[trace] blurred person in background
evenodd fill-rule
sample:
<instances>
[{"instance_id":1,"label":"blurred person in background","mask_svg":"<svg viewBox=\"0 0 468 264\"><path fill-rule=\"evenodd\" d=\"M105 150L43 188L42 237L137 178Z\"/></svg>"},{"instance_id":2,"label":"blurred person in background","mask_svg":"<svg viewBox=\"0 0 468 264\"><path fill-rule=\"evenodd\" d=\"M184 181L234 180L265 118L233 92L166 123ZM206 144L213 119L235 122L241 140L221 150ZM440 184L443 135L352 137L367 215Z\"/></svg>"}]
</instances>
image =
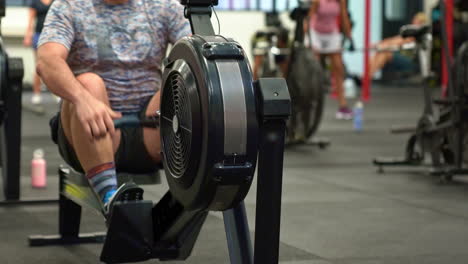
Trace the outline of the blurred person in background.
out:
<instances>
[{"instance_id":1,"label":"blurred person in background","mask_svg":"<svg viewBox=\"0 0 468 264\"><path fill-rule=\"evenodd\" d=\"M315 53L321 60L323 55L330 59L331 67L331 75L334 80L338 100L339 104L339 108L336 114L336 118L348 120L352 119L352 111L348 106L346 99L344 95L343 82L345 73L342 56L342 44L343 35L351 40L351 25L347 8L347 0L313 0L309 13L310 19L310 28L312 47Z\"/></svg>"},{"instance_id":2,"label":"blurred person in background","mask_svg":"<svg viewBox=\"0 0 468 264\"><path fill-rule=\"evenodd\" d=\"M412 37L404 38L399 35L384 39L378 43L372 46L378 50L384 50L376 52L372 57L370 61L370 70L369 75L371 77L385 66L391 68L390 71L417 71L417 66L415 60L414 52L398 51L386 51L384 49L389 49L402 46L402 45L414 42L416 40ZM416 14L413 18L412 23L414 25L424 25L429 23L427 16L421 12Z\"/></svg>"},{"instance_id":3,"label":"blurred person in background","mask_svg":"<svg viewBox=\"0 0 468 264\"><path fill-rule=\"evenodd\" d=\"M31 0L29 8L28 24L26 32L24 37L23 44L28 47L33 46L34 51L35 58L36 54L38 40L43 28L44 21L50 6L53 0ZM33 83L32 87L33 89L33 95L31 98L31 103L36 105L42 103L41 92L41 80L37 73L34 72Z\"/></svg>"}]
</instances>

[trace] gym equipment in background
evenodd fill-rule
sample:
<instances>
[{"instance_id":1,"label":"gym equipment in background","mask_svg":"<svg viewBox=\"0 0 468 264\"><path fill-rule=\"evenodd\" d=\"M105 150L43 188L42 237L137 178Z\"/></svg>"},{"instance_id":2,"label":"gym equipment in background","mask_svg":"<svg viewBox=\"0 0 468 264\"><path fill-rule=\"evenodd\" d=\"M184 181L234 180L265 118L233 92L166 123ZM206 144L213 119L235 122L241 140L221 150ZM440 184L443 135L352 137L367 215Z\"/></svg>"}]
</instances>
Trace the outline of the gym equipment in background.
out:
<instances>
[{"instance_id":1,"label":"gym equipment in background","mask_svg":"<svg viewBox=\"0 0 468 264\"><path fill-rule=\"evenodd\" d=\"M151 201L116 202L107 221L108 228L100 260L109 263L135 262L155 258L162 260L183 260L189 257L209 211L223 211L227 240L231 263L244 263L269 264L278 263L284 143L286 120L290 113L290 98L285 79L260 79L257 83L253 81L249 63L242 48L237 42L215 34L210 21L213 6L217 4L217 0L182 0L182 4L186 6L185 15L189 19L194 35L182 39L177 42L164 62L163 81L159 119L152 124L160 124L164 170L170 189L155 206ZM78 179L70 172L61 169L59 235L54 237L32 236L29 241L31 246L98 242L104 236L88 236L79 234L79 223L81 206L93 206L95 199L86 183L80 184L84 175L78 175ZM243 200L251 187L258 157L258 173L255 238L255 249L253 252ZM146 125L135 116L127 116L116 124L125 126ZM141 176L133 174L135 181ZM101 206L94 206L99 212Z\"/></svg>"},{"instance_id":2,"label":"gym equipment in background","mask_svg":"<svg viewBox=\"0 0 468 264\"><path fill-rule=\"evenodd\" d=\"M289 45L289 30L282 25L278 12L267 12L265 15L266 28L258 31L255 34L252 46L253 56L262 56L262 63L256 72L257 76L265 78L278 77L285 77L286 72L283 72L282 65L286 65L286 63L290 54L290 49L286 47Z\"/></svg>"},{"instance_id":3,"label":"gym equipment in background","mask_svg":"<svg viewBox=\"0 0 468 264\"><path fill-rule=\"evenodd\" d=\"M23 62L21 58L10 58L4 48L3 40L0 34L0 130L0 157L4 200L0 201L0 206L28 204L40 204L57 202L57 199L30 200L20 199L20 171L21 149L21 123L22 107L21 103L22 99L22 82L24 73ZM0 0L0 19L5 16L5 0Z\"/></svg>"},{"instance_id":4,"label":"gym equipment in background","mask_svg":"<svg viewBox=\"0 0 468 264\"><path fill-rule=\"evenodd\" d=\"M420 27L408 26L403 28L401 33L404 37L411 36L416 38L420 61L421 73L424 78L423 94L424 98L424 112L416 127L410 128L398 128L392 131L397 132L412 132L406 146L405 158L399 159L376 158L373 163L378 166L381 172L383 166L398 165L423 165L425 160L425 153L429 154L431 159L431 174L439 176L441 181L451 180L454 175L463 174L468 174L468 170L464 167L468 160L464 150L468 144L466 134L468 121L467 119L468 109L466 85L467 79L468 44L464 44L459 50L453 66L449 55L447 43L447 33L442 25L443 44L448 68L451 72L449 81L447 98L441 99L433 99L429 85L430 73L431 35L429 26ZM442 13L445 14L445 4L441 0ZM439 106L439 111L436 111L435 105Z\"/></svg>"},{"instance_id":5,"label":"gym equipment in background","mask_svg":"<svg viewBox=\"0 0 468 264\"><path fill-rule=\"evenodd\" d=\"M285 76L292 99L292 114L288 123L287 146L301 145L303 144L316 145L323 149L330 144L329 140L314 138L320 124L323 113L325 97L325 93L329 85L329 81L325 72L319 62L315 57L311 49L305 46L304 22L310 8L310 1L306 1L298 0L298 7L291 12L290 17L295 23L295 29L294 38L290 48L282 48L278 46L279 41L286 42L282 36L285 30L279 22L279 18L277 13L266 13L267 29L256 32L256 39L263 38L266 40L258 43L254 50L254 55L263 57L262 64L259 70L259 77L276 77ZM283 73L277 60L283 61L287 61L287 71Z\"/></svg>"},{"instance_id":6,"label":"gym equipment in background","mask_svg":"<svg viewBox=\"0 0 468 264\"><path fill-rule=\"evenodd\" d=\"M416 26L411 25L402 27L399 34L403 37L415 37L416 43L413 48L419 57L419 65L421 74L423 78L423 84L424 112L418 123L417 127L396 127L391 130L392 133L412 133L407 143L405 157L401 159L376 158L373 163L379 167L379 171L383 172L383 166L398 165L420 165L424 159L424 153L433 148L427 144L431 144L432 140L427 140L427 136L431 137L433 135L428 130L436 128L436 119L433 107L431 90L429 85L430 73L430 58L432 43L431 28L428 26Z\"/></svg>"},{"instance_id":7,"label":"gym equipment in background","mask_svg":"<svg viewBox=\"0 0 468 264\"><path fill-rule=\"evenodd\" d=\"M288 126L288 144L300 144L309 143L317 145L321 148L328 146L330 142L324 139L314 139L312 138L318 129L322 118L325 99L325 93L328 88L329 80L319 61L315 57L311 49L305 46L304 22L307 17L310 7L310 1L304 1L298 0L298 7L291 12L290 17L296 23L294 38L291 48L288 69L286 77L292 100L292 114ZM311 43L310 33L308 30L309 43Z\"/></svg>"}]
</instances>

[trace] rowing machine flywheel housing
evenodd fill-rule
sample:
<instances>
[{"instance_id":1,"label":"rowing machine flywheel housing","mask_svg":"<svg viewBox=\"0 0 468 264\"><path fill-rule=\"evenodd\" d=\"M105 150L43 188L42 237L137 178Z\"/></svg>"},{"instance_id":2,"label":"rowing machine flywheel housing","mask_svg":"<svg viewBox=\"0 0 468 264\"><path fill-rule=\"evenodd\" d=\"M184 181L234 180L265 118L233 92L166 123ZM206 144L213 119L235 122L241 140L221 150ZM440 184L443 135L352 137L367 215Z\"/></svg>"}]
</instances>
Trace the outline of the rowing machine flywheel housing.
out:
<instances>
[{"instance_id":1,"label":"rowing machine flywheel housing","mask_svg":"<svg viewBox=\"0 0 468 264\"><path fill-rule=\"evenodd\" d=\"M9 85L7 76L8 72L8 58L6 53L3 47L3 42L4 41L0 40L0 125L3 125L6 110L6 106L5 106L8 95L8 85Z\"/></svg>"},{"instance_id":2,"label":"rowing machine flywheel housing","mask_svg":"<svg viewBox=\"0 0 468 264\"><path fill-rule=\"evenodd\" d=\"M256 110L256 104L251 69L243 49L238 43L219 36L204 36L195 35L179 40L171 51L164 64L163 82L161 94L161 137L164 167L171 194L188 210L203 210L222 211L233 207L244 199L250 187L255 170L258 147L258 124Z\"/></svg>"}]
</instances>

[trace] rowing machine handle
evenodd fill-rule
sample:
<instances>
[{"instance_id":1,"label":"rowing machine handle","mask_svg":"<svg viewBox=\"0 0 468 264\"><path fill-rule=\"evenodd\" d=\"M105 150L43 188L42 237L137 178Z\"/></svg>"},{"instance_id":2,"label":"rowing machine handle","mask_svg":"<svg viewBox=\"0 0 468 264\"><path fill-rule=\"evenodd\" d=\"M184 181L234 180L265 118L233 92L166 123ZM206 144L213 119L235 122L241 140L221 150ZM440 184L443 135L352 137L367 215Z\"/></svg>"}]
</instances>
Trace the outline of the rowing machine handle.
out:
<instances>
[{"instance_id":1,"label":"rowing machine handle","mask_svg":"<svg viewBox=\"0 0 468 264\"><path fill-rule=\"evenodd\" d=\"M159 118L158 116L152 117L146 117L142 118L137 114L126 114L128 115L123 115L123 117L114 121L114 126L119 129L124 128L147 127L151 128L155 128L159 127Z\"/></svg>"},{"instance_id":2,"label":"rowing machine handle","mask_svg":"<svg viewBox=\"0 0 468 264\"><path fill-rule=\"evenodd\" d=\"M115 120L114 121L115 128L132 127L140 127L140 120L139 116L135 114L130 114L132 115L123 115L122 118Z\"/></svg>"}]
</instances>

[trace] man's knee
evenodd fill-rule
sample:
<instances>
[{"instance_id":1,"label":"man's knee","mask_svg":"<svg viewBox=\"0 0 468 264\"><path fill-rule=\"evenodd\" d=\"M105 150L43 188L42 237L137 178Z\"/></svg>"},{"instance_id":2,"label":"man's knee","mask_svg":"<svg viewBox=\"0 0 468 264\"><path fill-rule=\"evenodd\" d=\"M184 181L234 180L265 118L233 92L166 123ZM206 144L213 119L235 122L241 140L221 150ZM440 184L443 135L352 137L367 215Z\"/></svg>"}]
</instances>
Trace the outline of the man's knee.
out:
<instances>
[{"instance_id":1,"label":"man's knee","mask_svg":"<svg viewBox=\"0 0 468 264\"><path fill-rule=\"evenodd\" d=\"M84 88L93 96L99 100L107 102L107 99L105 87L103 80L96 74L92 73L84 73L76 76L76 78ZM62 104L60 112L62 126L65 134L71 145L72 143L71 137L73 133L71 127L72 119L77 117L76 109L76 105L72 103L65 100Z\"/></svg>"},{"instance_id":2,"label":"man's knee","mask_svg":"<svg viewBox=\"0 0 468 264\"><path fill-rule=\"evenodd\" d=\"M156 113L160 108L160 91L158 91L151 99L147 106L145 115L148 116L154 116Z\"/></svg>"},{"instance_id":3,"label":"man's knee","mask_svg":"<svg viewBox=\"0 0 468 264\"><path fill-rule=\"evenodd\" d=\"M89 73L84 73L77 76L76 78L87 91L97 98L103 100L107 97L106 95L106 91L104 82L100 76L94 73L88 72Z\"/></svg>"},{"instance_id":4,"label":"man's knee","mask_svg":"<svg viewBox=\"0 0 468 264\"><path fill-rule=\"evenodd\" d=\"M160 137L159 133L160 133L159 129L144 128L143 131L144 144L146 149L152 160L159 163L161 160L160 150L161 148ZM148 104L145 115L149 116L153 116L160 108L160 92L158 91Z\"/></svg>"}]
</instances>

